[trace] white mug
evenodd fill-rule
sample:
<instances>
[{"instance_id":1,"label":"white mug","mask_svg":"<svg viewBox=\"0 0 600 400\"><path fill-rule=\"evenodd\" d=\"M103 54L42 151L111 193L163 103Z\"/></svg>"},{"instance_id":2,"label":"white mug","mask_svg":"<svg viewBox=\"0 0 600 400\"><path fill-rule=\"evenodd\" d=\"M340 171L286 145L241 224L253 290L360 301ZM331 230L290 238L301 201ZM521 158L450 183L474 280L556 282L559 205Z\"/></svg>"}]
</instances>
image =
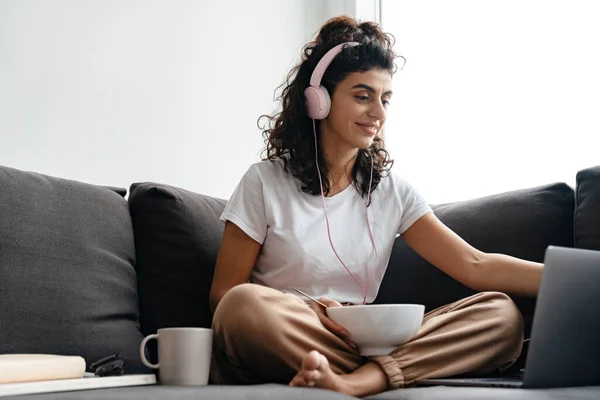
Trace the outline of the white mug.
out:
<instances>
[{"instance_id":1,"label":"white mug","mask_svg":"<svg viewBox=\"0 0 600 400\"><path fill-rule=\"evenodd\" d=\"M209 377L213 338L213 329L201 328L183 328L167 328L159 329L156 334L149 335L142 340L140 347L140 357L143 364L150 368L159 369L159 383L166 385L194 386L207 385ZM147 342L152 339L156 339L158 343L158 364L152 364L145 358L145 347Z\"/></svg>"}]
</instances>

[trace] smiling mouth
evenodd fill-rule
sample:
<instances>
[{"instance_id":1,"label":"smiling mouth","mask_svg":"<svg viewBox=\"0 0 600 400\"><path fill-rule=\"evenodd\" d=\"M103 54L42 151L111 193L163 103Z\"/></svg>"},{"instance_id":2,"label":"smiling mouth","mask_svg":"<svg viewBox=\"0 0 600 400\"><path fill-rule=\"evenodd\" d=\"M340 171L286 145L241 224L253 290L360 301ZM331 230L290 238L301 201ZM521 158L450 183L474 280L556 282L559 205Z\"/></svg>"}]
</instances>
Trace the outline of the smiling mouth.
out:
<instances>
[{"instance_id":1,"label":"smiling mouth","mask_svg":"<svg viewBox=\"0 0 600 400\"><path fill-rule=\"evenodd\" d=\"M376 135L378 131L378 127L370 125L365 125L357 123L358 126L367 134L371 136L372 136Z\"/></svg>"}]
</instances>

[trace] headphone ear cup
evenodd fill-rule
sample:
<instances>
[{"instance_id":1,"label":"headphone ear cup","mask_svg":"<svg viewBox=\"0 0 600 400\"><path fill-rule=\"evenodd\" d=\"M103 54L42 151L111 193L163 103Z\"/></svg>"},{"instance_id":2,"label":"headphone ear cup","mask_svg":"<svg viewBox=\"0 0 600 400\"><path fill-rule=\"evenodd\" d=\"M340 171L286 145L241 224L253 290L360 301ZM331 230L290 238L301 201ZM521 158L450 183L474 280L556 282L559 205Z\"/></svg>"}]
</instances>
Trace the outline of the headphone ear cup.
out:
<instances>
[{"instance_id":1,"label":"headphone ear cup","mask_svg":"<svg viewBox=\"0 0 600 400\"><path fill-rule=\"evenodd\" d=\"M322 117L319 119L323 119L327 117L330 111L331 103L331 99L329 94L326 88L325 87L321 85L320 88L320 92L319 92L322 96L320 99L324 105L322 111Z\"/></svg>"},{"instance_id":2,"label":"headphone ear cup","mask_svg":"<svg viewBox=\"0 0 600 400\"><path fill-rule=\"evenodd\" d=\"M305 98L305 103L308 116L313 119L321 120L327 117L330 111L331 101L329 94L326 88L321 85L319 88L311 86L306 88L304 92Z\"/></svg>"}]
</instances>

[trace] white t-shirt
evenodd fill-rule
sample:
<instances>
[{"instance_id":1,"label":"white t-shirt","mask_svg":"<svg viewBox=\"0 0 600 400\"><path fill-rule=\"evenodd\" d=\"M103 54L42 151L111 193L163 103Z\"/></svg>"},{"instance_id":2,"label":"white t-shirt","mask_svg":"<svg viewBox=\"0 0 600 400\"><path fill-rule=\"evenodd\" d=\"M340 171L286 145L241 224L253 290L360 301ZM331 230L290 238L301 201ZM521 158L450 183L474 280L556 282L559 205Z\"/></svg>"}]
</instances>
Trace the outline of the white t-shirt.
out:
<instances>
[{"instance_id":1,"label":"white t-shirt","mask_svg":"<svg viewBox=\"0 0 600 400\"><path fill-rule=\"evenodd\" d=\"M250 282L263 285L297 295L294 287L317 298L325 296L343 303L363 304L363 295L358 284L339 261L330 245L321 195L311 195L303 192L298 181L289 173L285 172L282 160L258 162L250 166L232 195L221 216L221 220L228 220L234 223L253 239L263 245L250 278ZM377 251L377 263L368 228L365 201L352 184L336 195L325 198L332 242L338 254L344 263L354 274L365 290L369 278L372 278L367 291L367 304L375 299L388 264L396 234L401 234L423 215L432 211L428 204L411 185L391 172L383 177L371 196L372 200L369 210L370 225Z\"/></svg>"}]
</instances>

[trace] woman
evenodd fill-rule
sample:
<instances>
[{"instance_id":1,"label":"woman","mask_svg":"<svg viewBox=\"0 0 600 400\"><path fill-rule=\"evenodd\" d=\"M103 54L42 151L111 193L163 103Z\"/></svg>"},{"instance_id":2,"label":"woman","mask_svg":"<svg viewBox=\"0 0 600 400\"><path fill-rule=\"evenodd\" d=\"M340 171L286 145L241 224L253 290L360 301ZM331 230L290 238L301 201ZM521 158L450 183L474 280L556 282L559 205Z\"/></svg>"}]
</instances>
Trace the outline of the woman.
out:
<instances>
[{"instance_id":1,"label":"woman","mask_svg":"<svg viewBox=\"0 0 600 400\"><path fill-rule=\"evenodd\" d=\"M389 37L375 24L342 17L327 21L314 41L306 45L301 62L291 71L282 93L282 111L270 119L271 126L266 131L266 159L249 167L222 214L225 226L209 300L214 314L214 352L211 375L212 381L219 384L286 382L293 386L316 386L355 396L363 396L410 385L419 378L488 373L508 368L520 354L524 326L518 309L505 293L535 296L541 279L542 265L499 254L487 254L475 249L442 224L416 190L390 170L392 163L380 136L392 94L391 86L395 57ZM376 297L397 233L418 253L442 271L481 293L427 313L417 336L388 355L361 358L343 328L327 318L321 305L299 297L295 288L317 298L327 306L371 303ZM320 84L327 92L318 94Z\"/></svg>"}]
</instances>

